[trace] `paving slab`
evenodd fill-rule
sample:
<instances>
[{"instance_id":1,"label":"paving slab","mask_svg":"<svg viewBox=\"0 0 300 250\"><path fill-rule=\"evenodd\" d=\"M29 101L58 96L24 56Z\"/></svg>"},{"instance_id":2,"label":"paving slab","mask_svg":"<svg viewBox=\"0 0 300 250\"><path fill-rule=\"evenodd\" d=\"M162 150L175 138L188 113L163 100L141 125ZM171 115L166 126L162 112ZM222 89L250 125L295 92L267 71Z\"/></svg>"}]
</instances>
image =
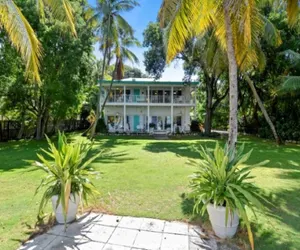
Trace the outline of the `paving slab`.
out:
<instances>
[{"instance_id":1,"label":"paving slab","mask_svg":"<svg viewBox=\"0 0 300 250\"><path fill-rule=\"evenodd\" d=\"M83 236L77 236L73 238L69 237L67 237L57 236L54 240L49 243L44 249L45 250L70 250L75 249L75 247L80 241L82 237Z\"/></svg>"},{"instance_id":2,"label":"paving slab","mask_svg":"<svg viewBox=\"0 0 300 250\"><path fill-rule=\"evenodd\" d=\"M85 239L98 242L107 243L109 239L112 235L115 229L114 227L105 226L96 224L94 225L93 225L89 231L85 233Z\"/></svg>"},{"instance_id":3,"label":"paving slab","mask_svg":"<svg viewBox=\"0 0 300 250\"><path fill-rule=\"evenodd\" d=\"M31 240L28 241L18 249L22 250L44 250L46 247L48 245L58 236L54 235L42 234L44 235L40 235Z\"/></svg>"},{"instance_id":4,"label":"paving slab","mask_svg":"<svg viewBox=\"0 0 300 250\"><path fill-rule=\"evenodd\" d=\"M165 224L164 231L165 233L180 234L184 235L188 235L188 233L189 229L188 224L180 222L166 222Z\"/></svg>"},{"instance_id":5,"label":"paving slab","mask_svg":"<svg viewBox=\"0 0 300 250\"><path fill-rule=\"evenodd\" d=\"M186 235L179 235L163 233L163 239L161 245L161 250L189 250L189 237Z\"/></svg>"},{"instance_id":6,"label":"paving slab","mask_svg":"<svg viewBox=\"0 0 300 250\"><path fill-rule=\"evenodd\" d=\"M110 244L106 244L104 248L101 250L131 250L131 249L130 247L115 245Z\"/></svg>"},{"instance_id":7,"label":"paving slab","mask_svg":"<svg viewBox=\"0 0 300 250\"><path fill-rule=\"evenodd\" d=\"M75 249L80 250L102 250L104 247L104 243L91 241L84 241L77 244Z\"/></svg>"},{"instance_id":8,"label":"paving slab","mask_svg":"<svg viewBox=\"0 0 300 250\"><path fill-rule=\"evenodd\" d=\"M125 228L134 229L138 229L138 230L140 229L142 224L144 220L143 218L129 217L122 217L122 218L118 226L118 227Z\"/></svg>"},{"instance_id":9,"label":"paving slab","mask_svg":"<svg viewBox=\"0 0 300 250\"><path fill-rule=\"evenodd\" d=\"M141 226L141 230L156 232L163 232L165 224L165 221L156 219L144 218L143 222Z\"/></svg>"},{"instance_id":10,"label":"paving slab","mask_svg":"<svg viewBox=\"0 0 300 250\"><path fill-rule=\"evenodd\" d=\"M139 231L137 230L120 228L116 228L109 240L108 243L116 245L132 247L134 243L136 237Z\"/></svg>"},{"instance_id":11,"label":"paving slab","mask_svg":"<svg viewBox=\"0 0 300 250\"><path fill-rule=\"evenodd\" d=\"M94 219L93 222L94 223L101 225L116 227L119 223L122 218L121 216L109 215L104 214L101 216L99 216Z\"/></svg>"},{"instance_id":12,"label":"paving slab","mask_svg":"<svg viewBox=\"0 0 300 250\"><path fill-rule=\"evenodd\" d=\"M75 222L68 225L66 233L64 230L64 225L56 225L46 233L37 237L21 246L20 250L67 250L71 249L82 250L205 250L213 250L222 249L213 237L201 239L205 235L202 229L198 226L180 222L170 222L162 220L147 218L138 218L126 216L120 216L91 213L85 214ZM231 248L224 248L227 250Z\"/></svg>"},{"instance_id":13,"label":"paving slab","mask_svg":"<svg viewBox=\"0 0 300 250\"><path fill-rule=\"evenodd\" d=\"M162 239L162 234L157 232L140 231L137 236L135 241L133 247L150 250L156 250L160 249L160 247Z\"/></svg>"}]
</instances>

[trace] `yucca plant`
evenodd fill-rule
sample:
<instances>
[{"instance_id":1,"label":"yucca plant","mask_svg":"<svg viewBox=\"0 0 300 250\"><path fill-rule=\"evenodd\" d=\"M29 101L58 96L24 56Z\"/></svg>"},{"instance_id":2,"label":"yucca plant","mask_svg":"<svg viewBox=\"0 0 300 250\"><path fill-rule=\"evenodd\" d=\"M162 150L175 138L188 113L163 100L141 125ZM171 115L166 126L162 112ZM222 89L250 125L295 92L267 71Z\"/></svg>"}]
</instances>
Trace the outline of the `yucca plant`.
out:
<instances>
[{"instance_id":1,"label":"yucca plant","mask_svg":"<svg viewBox=\"0 0 300 250\"><path fill-rule=\"evenodd\" d=\"M254 249L254 242L249 219L246 208L250 209L256 217L255 209L265 210L265 206L260 201L265 200L261 195L260 189L251 182L252 176L250 175L251 171L254 167L261 166L267 163L268 161L249 166L243 166L250 156L252 152L252 150L244 155L244 145L242 146L235 152L229 149L228 144L223 148L217 142L215 148L212 152L207 148L202 147L198 150L202 159L197 165L198 169L191 177L190 188L191 186L192 191L190 195L195 199L194 212L197 213L204 214L209 204L213 204L216 207L225 207L225 224L227 227L228 218L237 212L240 218L242 218L247 228L251 248Z\"/></svg>"},{"instance_id":2,"label":"yucca plant","mask_svg":"<svg viewBox=\"0 0 300 250\"><path fill-rule=\"evenodd\" d=\"M87 155L90 150L92 145L83 141L69 143L65 135L59 131L57 147L56 147L47 136L48 146L49 146L48 150L40 149L46 154L45 158L42 154L37 154L39 161L35 161L34 165L48 174L43 179L36 191L45 190L41 200L39 208L39 215L43 214L43 211L49 200L56 195L58 196L56 208L61 204L64 218L65 225L66 225L66 221L70 197L77 195L81 198L79 199L87 202L88 196L98 193L91 181L90 178L99 174L98 172L93 169L90 165L96 158L100 156L101 152L88 159Z\"/></svg>"}]
</instances>

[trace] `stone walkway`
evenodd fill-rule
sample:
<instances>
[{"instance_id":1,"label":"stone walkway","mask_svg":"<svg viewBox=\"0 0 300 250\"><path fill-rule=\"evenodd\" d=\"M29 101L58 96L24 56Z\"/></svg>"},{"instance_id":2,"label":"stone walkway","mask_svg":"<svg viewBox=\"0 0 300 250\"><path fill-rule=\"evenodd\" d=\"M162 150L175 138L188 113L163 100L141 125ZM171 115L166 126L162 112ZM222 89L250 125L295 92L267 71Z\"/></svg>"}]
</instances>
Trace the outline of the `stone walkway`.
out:
<instances>
[{"instance_id":1,"label":"stone walkway","mask_svg":"<svg viewBox=\"0 0 300 250\"><path fill-rule=\"evenodd\" d=\"M150 250L190 250L217 249L216 241L212 239L205 241L200 238L201 232L200 228L186 223L176 222L170 222L161 220L145 218L124 217L102 214L91 213L83 216L76 222L69 225L65 233L63 225L56 225L46 233L37 237L23 245L20 249L25 250L45 250L56 249L54 250L67 249L94 250L139 250L143 249Z\"/></svg>"}]
</instances>

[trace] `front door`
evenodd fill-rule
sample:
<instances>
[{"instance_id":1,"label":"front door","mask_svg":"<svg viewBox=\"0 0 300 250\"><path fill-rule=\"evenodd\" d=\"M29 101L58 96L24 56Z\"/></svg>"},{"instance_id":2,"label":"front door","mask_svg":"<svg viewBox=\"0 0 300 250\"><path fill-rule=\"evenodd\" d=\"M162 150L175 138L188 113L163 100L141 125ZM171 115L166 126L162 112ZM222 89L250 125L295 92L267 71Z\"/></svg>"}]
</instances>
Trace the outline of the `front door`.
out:
<instances>
[{"instance_id":1,"label":"front door","mask_svg":"<svg viewBox=\"0 0 300 250\"><path fill-rule=\"evenodd\" d=\"M140 116L139 115L135 115L134 118L134 131L137 131L138 130L137 127L138 126L140 125Z\"/></svg>"}]
</instances>

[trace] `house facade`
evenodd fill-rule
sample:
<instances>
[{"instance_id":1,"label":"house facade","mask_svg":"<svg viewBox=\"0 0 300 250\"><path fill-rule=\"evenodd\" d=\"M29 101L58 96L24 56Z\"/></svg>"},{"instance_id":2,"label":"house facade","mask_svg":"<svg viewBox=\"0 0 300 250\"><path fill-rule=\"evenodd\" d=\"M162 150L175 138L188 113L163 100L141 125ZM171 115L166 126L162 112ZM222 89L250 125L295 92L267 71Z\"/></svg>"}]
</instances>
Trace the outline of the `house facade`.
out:
<instances>
[{"instance_id":1,"label":"house facade","mask_svg":"<svg viewBox=\"0 0 300 250\"><path fill-rule=\"evenodd\" d=\"M113 86L105 106L104 113L105 122L108 128L109 132L123 132L127 133L142 132L146 132L150 133L159 131L168 133L175 132L187 132L190 130L191 112L195 110L196 100L194 93L199 82L178 82L156 81L152 79L124 79L119 81L114 81ZM102 95L100 104L101 106L109 89L110 81L102 81Z\"/></svg>"}]
</instances>

